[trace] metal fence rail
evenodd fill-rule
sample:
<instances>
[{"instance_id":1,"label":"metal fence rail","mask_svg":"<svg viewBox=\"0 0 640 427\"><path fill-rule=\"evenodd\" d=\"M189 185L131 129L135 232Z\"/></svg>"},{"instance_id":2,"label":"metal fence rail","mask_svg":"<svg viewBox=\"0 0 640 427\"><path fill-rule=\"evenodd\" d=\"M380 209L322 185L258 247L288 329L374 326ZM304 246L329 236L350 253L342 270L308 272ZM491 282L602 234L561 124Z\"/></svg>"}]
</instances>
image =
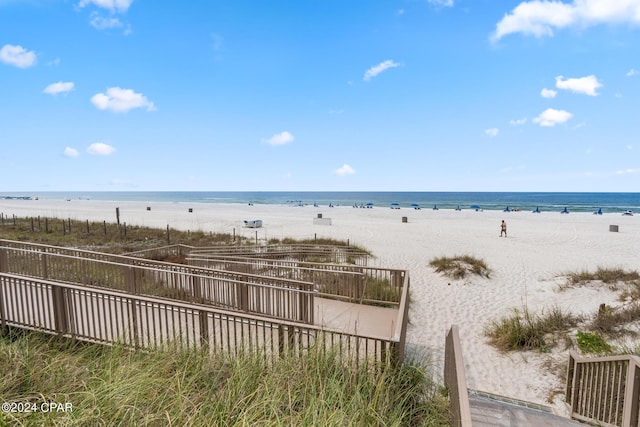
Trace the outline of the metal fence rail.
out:
<instances>
[{"instance_id":1,"label":"metal fence rail","mask_svg":"<svg viewBox=\"0 0 640 427\"><path fill-rule=\"evenodd\" d=\"M260 352L269 357L288 354L301 355L310 351L336 351L343 360L378 367L390 366L398 361L400 343L396 337L387 338L364 336L269 318L227 311L204 305L130 294L123 292L0 273L0 326L4 331L9 325L82 340L106 344L120 343L135 348L160 348L170 346L182 348L207 348L213 353L236 355L243 352Z\"/></svg>"},{"instance_id":2,"label":"metal fence rail","mask_svg":"<svg viewBox=\"0 0 640 427\"><path fill-rule=\"evenodd\" d=\"M107 254L102 258L99 253L40 245L33 245L16 242L0 241L0 272L10 273L64 282L97 286L143 295L167 297L192 302L204 303L235 310L308 323L314 323L314 297L316 293L313 283L290 279L213 270Z\"/></svg>"},{"instance_id":3,"label":"metal fence rail","mask_svg":"<svg viewBox=\"0 0 640 427\"><path fill-rule=\"evenodd\" d=\"M582 358L574 352L570 352L566 389L566 402L570 405L572 417L578 420L605 426L640 427L640 358L633 356L618 356L591 358Z\"/></svg>"}]
</instances>

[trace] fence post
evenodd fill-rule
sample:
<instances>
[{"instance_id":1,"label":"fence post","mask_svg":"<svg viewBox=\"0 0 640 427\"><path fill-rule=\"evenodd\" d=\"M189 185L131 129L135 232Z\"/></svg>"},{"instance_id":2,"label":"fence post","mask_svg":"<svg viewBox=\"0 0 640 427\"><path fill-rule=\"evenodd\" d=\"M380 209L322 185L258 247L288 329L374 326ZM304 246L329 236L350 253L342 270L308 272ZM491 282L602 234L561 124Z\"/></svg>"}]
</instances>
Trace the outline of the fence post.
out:
<instances>
[{"instance_id":1,"label":"fence post","mask_svg":"<svg viewBox=\"0 0 640 427\"><path fill-rule=\"evenodd\" d=\"M640 367L636 362L634 357L629 357L629 361L627 369L627 374L625 391L624 396L623 412L622 427L634 427L638 426L638 415L640 403Z\"/></svg>"},{"instance_id":2,"label":"fence post","mask_svg":"<svg viewBox=\"0 0 640 427\"><path fill-rule=\"evenodd\" d=\"M578 363L574 354L570 352L567 381L567 388L565 398L571 409L571 418L577 410L578 403L581 391L581 375L582 365Z\"/></svg>"},{"instance_id":3,"label":"fence post","mask_svg":"<svg viewBox=\"0 0 640 427\"><path fill-rule=\"evenodd\" d=\"M61 337L68 332L67 306L66 295L65 289L59 286L52 285L51 290L52 288L53 310L54 314L55 328L57 333L59 337Z\"/></svg>"},{"instance_id":4,"label":"fence post","mask_svg":"<svg viewBox=\"0 0 640 427\"><path fill-rule=\"evenodd\" d=\"M8 332L8 328L6 324L6 315L4 311L4 306L3 299L5 279L2 277L0 277L0 336L4 336ZM0 268L0 273L4 272ZM0 256L2 254L0 251Z\"/></svg>"},{"instance_id":5,"label":"fence post","mask_svg":"<svg viewBox=\"0 0 640 427\"><path fill-rule=\"evenodd\" d=\"M135 297L131 297L129 305L130 309L129 315L131 323L130 323L133 330L133 335L134 345L136 348L140 347L138 328L138 323L137 319L138 315L137 306L138 306L137 301ZM125 269L125 283L127 291L135 296L137 294L136 290L136 286L135 273L132 267L127 266Z\"/></svg>"},{"instance_id":6,"label":"fence post","mask_svg":"<svg viewBox=\"0 0 640 427\"><path fill-rule=\"evenodd\" d=\"M285 353L285 336L284 325L280 324L278 326L278 343L279 355L280 357L284 357Z\"/></svg>"},{"instance_id":7,"label":"fence post","mask_svg":"<svg viewBox=\"0 0 640 427\"><path fill-rule=\"evenodd\" d=\"M43 248L42 257L42 278L44 279L48 279L48 256L44 249Z\"/></svg>"},{"instance_id":8,"label":"fence post","mask_svg":"<svg viewBox=\"0 0 640 427\"><path fill-rule=\"evenodd\" d=\"M0 248L0 273L7 273L9 272L8 259L7 249L5 248Z\"/></svg>"},{"instance_id":9,"label":"fence post","mask_svg":"<svg viewBox=\"0 0 640 427\"><path fill-rule=\"evenodd\" d=\"M245 312L249 312L249 303L248 288L248 284L241 282L237 282L236 286L237 298L238 307Z\"/></svg>"}]
</instances>

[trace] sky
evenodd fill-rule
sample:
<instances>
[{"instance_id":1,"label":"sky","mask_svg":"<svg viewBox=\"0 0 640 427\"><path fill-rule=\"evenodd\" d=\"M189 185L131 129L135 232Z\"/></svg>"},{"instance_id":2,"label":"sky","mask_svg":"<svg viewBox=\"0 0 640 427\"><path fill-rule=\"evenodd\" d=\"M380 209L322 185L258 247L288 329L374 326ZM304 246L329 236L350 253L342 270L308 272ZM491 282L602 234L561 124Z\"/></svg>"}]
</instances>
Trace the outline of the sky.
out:
<instances>
[{"instance_id":1,"label":"sky","mask_svg":"<svg viewBox=\"0 0 640 427\"><path fill-rule=\"evenodd\" d=\"M638 192L640 175L640 0L385 0L262 1L232 0L0 0L0 192L39 191L517 191Z\"/></svg>"}]
</instances>

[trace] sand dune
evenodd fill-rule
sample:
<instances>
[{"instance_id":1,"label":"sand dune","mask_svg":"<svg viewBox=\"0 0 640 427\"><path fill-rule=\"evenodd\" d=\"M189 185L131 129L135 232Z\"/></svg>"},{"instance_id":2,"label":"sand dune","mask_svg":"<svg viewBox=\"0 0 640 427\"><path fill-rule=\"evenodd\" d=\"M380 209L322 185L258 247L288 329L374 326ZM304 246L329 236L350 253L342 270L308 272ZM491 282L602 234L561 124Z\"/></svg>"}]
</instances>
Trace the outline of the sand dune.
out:
<instances>
[{"instance_id":1,"label":"sand dune","mask_svg":"<svg viewBox=\"0 0 640 427\"><path fill-rule=\"evenodd\" d=\"M549 369L549 359L566 363L566 353L561 351L544 354L536 352L501 354L488 345L483 332L489 322L525 305L533 312L557 306L575 313L593 313L601 303L618 304L615 293L605 289L584 288L558 292L559 276L566 272L603 267L620 267L636 271L640 249L640 215L629 217L618 214L595 215L584 213L562 215L557 212L521 212L391 209L379 207L371 209L355 209L351 207L292 207L288 206L139 202L0 200L0 212L10 216L47 216L115 222L115 208L119 206L121 223L217 232L230 232L258 239L292 237L296 238L329 237L349 240L372 251L376 257L372 265L410 269L412 292L408 338L411 353L429 356L441 372L445 334L451 324L459 324L469 386L475 389L545 404L554 391L562 391L563 384ZM436 273L427 264L435 257L465 254L482 258L493 271L490 279L474 278L455 282ZM265 227L258 229L242 228L244 219L262 219ZM331 226L312 224L318 213L333 220ZM501 238L499 226L502 219L508 222L508 238ZM619 232L609 232L609 224L619 225ZM553 404L558 411L563 409L557 396ZM403 216L409 217L407 224L400 221Z\"/></svg>"}]
</instances>

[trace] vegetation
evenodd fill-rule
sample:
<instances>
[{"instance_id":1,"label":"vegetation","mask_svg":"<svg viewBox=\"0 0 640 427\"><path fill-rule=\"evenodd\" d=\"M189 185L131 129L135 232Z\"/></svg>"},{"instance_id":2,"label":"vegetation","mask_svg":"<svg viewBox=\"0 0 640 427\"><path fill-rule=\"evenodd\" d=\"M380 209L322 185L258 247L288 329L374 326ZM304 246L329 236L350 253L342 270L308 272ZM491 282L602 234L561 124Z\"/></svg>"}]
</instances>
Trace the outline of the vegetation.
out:
<instances>
[{"instance_id":1,"label":"vegetation","mask_svg":"<svg viewBox=\"0 0 640 427\"><path fill-rule=\"evenodd\" d=\"M284 357L273 361L258 354L239 354L232 358L191 350L166 349L134 352L120 345L110 346L84 343L10 328L5 335L0 334L0 397L3 402L29 402L37 404L44 402L71 403L74 411L56 412L0 413L0 426L63 425L77 426L92 425L407 425L448 426L448 401L431 379L429 367L422 363L408 363L382 372L367 370L366 363L360 366L348 365L335 353L310 352L302 357ZM0 238L121 253L178 243L197 246L233 243L233 236L202 233L159 230L150 228L55 219L23 219L0 217ZM368 283L370 290L389 287L387 283Z\"/></svg>"},{"instance_id":2,"label":"vegetation","mask_svg":"<svg viewBox=\"0 0 640 427\"><path fill-rule=\"evenodd\" d=\"M610 353L612 348L604 339L601 335L591 332L577 332L577 340L578 348L584 353L597 353L595 354Z\"/></svg>"},{"instance_id":3,"label":"vegetation","mask_svg":"<svg viewBox=\"0 0 640 427\"><path fill-rule=\"evenodd\" d=\"M537 349L543 351L548 351L558 333L564 332L578 324L579 318L564 312L558 308L554 308L540 315L532 314L526 307L522 312L514 309L511 314L491 323L485 331L492 345L502 351Z\"/></svg>"},{"instance_id":4,"label":"vegetation","mask_svg":"<svg viewBox=\"0 0 640 427\"><path fill-rule=\"evenodd\" d=\"M472 257L473 256L463 255L465 256L444 257L436 258L430 261L429 265L435 269L435 271L453 279L462 279L471 274L487 278L489 278L491 271L483 260Z\"/></svg>"},{"instance_id":5,"label":"vegetation","mask_svg":"<svg viewBox=\"0 0 640 427\"><path fill-rule=\"evenodd\" d=\"M516 310L510 315L491 323L486 332L492 344L503 351L535 348L546 349L548 338L567 331L567 329L578 325L585 330L577 333L576 337L579 349L586 353L610 354L625 350L616 348L606 341L606 337L613 338L626 334L634 335L638 333L625 328L631 323L640 321L640 274L636 271L629 271L619 268L606 268L598 267L594 272L582 271L575 273L565 273L566 283L559 289L564 290L570 287L581 286L593 283L602 283L612 290L621 290L620 299L625 303L618 307L611 307L601 303L597 312L592 315L579 318L553 309L545 315L532 315L525 309L523 314ZM638 348L626 349L626 354L638 354Z\"/></svg>"},{"instance_id":6,"label":"vegetation","mask_svg":"<svg viewBox=\"0 0 640 427\"><path fill-rule=\"evenodd\" d=\"M636 321L640 320L640 302L636 302L623 306L614 308L608 306L602 305L593 319L591 323L591 329L598 332L613 335L618 335L625 332L623 331L624 325Z\"/></svg>"},{"instance_id":7,"label":"vegetation","mask_svg":"<svg viewBox=\"0 0 640 427\"><path fill-rule=\"evenodd\" d=\"M200 426L221 425L412 425L447 426L446 401L438 392L424 367L408 363L398 369L375 374L362 368L344 367L336 354L311 353L303 358L282 358L269 365L262 356L245 354L232 359L209 355L198 350L134 352L119 346L112 347L62 340L36 333L11 330L0 342L0 399L4 402L70 402L74 411L54 413L0 413L0 425L63 425L68 426L105 425L187 425Z\"/></svg>"},{"instance_id":8,"label":"vegetation","mask_svg":"<svg viewBox=\"0 0 640 427\"><path fill-rule=\"evenodd\" d=\"M615 284L621 282L627 282L640 281L640 274L636 271L626 271L620 268L608 268L598 267L595 272L582 271L580 272L567 274L569 284L574 285L579 285L594 281L600 281L606 284Z\"/></svg>"},{"instance_id":9,"label":"vegetation","mask_svg":"<svg viewBox=\"0 0 640 427\"><path fill-rule=\"evenodd\" d=\"M99 250L114 253L125 253L156 246L161 246L169 244L183 244L193 246L211 246L223 244L239 243L245 241L242 237L223 233L208 233L201 231L180 231L122 224L103 222L96 222L44 217L30 218L7 217L0 214L0 236L4 239L37 243L68 247L74 247Z\"/></svg>"}]
</instances>

